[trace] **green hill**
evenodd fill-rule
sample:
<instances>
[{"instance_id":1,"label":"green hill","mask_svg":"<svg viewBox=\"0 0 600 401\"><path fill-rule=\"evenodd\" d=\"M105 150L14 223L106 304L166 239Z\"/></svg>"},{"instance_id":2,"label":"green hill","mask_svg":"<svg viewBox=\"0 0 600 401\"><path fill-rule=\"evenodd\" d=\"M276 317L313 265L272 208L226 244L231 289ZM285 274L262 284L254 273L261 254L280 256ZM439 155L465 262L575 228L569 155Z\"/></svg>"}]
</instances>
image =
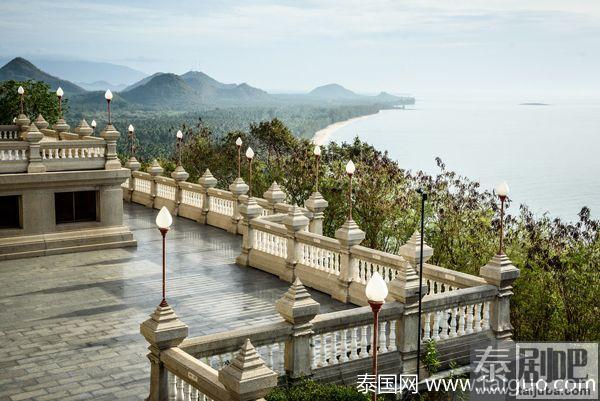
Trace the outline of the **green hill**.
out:
<instances>
[{"instance_id":1,"label":"green hill","mask_svg":"<svg viewBox=\"0 0 600 401\"><path fill-rule=\"evenodd\" d=\"M46 73L38 68L26 59L18 57L10 61L1 68L0 69L0 81L5 81L9 80L22 81L32 80L45 82L50 85L51 90L55 91L60 86L63 90L66 97L87 92L83 88L69 81L61 79Z\"/></svg>"}]
</instances>

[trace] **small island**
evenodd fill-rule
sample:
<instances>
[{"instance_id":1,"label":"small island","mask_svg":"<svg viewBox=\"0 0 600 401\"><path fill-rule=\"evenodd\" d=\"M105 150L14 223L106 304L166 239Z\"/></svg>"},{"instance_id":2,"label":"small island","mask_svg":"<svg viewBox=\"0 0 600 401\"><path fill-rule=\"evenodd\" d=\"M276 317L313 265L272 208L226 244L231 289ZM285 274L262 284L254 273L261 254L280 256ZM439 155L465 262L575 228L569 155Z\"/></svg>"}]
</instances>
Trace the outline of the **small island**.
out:
<instances>
[{"instance_id":1,"label":"small island","mask_svg":"<svg viewBox=\"0 0 600 401\"><path fill-rule=\"evenodd\" d=\"M543 103L539 102L529 102L525 103L521 103L520 105L525 106L549 106L550 104Z\"/></svg>"}]
</instances>

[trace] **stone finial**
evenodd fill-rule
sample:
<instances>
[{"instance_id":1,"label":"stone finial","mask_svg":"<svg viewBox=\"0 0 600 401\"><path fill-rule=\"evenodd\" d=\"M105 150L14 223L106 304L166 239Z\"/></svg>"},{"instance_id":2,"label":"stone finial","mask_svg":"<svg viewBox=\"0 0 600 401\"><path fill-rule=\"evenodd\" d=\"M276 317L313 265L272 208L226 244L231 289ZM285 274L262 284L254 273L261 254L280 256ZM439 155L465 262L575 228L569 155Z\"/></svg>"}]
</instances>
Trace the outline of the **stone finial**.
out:
<instances>
[{"instance_id":1,"label":"stone finial","mask_svg":"<svg viewBox=\"0 0 600 401\"><path fill-rule=\"evenodd\" d=\"M15 123L18 127L19 125L20 130L26 132L27 129L30 124L30 119L25 114L21 114L15 119Z\"/></svg>"},{"instance_id":2,"label":"stone finial","mask_svg":"<svg viewBox=\"0 0 600 401\"><path fill-rule=\"evenodd\" d=\"M276 309L279 313L286 321L295 325L298 325L306 323L310 321L319 313L320 305L318 302L314 301L297 276L296 279L285 294L276 301Z\"/></svg>"},{"instance_id":3,"label":"stone finial","mask_svg":"<svg viewBox=\"0 0 600 401\"><path fill-rule=\"evenodd\" d=\"M174 180L179 181L185 181L189 177L189 173L186 172L182 165L178 165L175 169L171 174L171 176Z\"/></svg>"},{"instance_id":4,"label":"stone finial","mask_svg":"<svg viewBox=\"0 0 600 401\"><path fill-rule=\"evenodd\" d=\"M300 207L294 205L290 210L288 214L283 218L283 223L287 228L290 231L296 232L304 229L308 226L309 220L304 214Z\"/></svg>"},{"instance_id":5,"label":"stone finial","mask_svg":"<svg viewBox=\"0 0 600 401\"><path fill-rule=\"evenodd\" d=\"M93 131L93 130L89 125L85 119L82 119L78 125L73 131L81 137L92 135Z\"/></svg>"},{"instance_id":6,"label":"stone finial","mask_svg":"<svg viewBox=\"0 0 600 401\"><path fill-rule=\"evenodd\" d=\"M30 142L39 142L44 136L38 129L38 127L34 124L30 124L26 135L26 139Z\"/></svg>"},{"instance_id":7,"label":"stone finial","mask_svg":"<svg viewBox=\"0 0 600 401\"><path fill-rule=\"evenodd\" d=\"M70 128L70 126L68 125L63 117L60 117L57 122L53 125L53 129L59 134L69 132Z\"/></svg>"},{"instance_id":8,"label":"stone finial","mask_svg":"<svg viewBox=\"0 0 600 401\"><path fill-rule=\"evenodd\" d=\"M418 270L419 266L420 252L420 247L421 235L417 229L405 244L401 246L399 250L399 254ZM425 263L432 257L433 253L433 249L424 242L423 247L423 263Z\"/></svg>"},{"instance_id":9,"label":"stone finial","mask_svg":"<svg viewBox=\"0 0 600 401\"><path fill-rule=\"evenodd\" d=\"M206 189L215 187L217 184L217 180L212 174L208 168L207 168L204 174L198 179L198 183L204 187Z\"/></svg>"},{"instance_id":10,"label":"stone finial","mask_svg":"<svg viewBox=\"0 0 600 401\"><path fill-rule=\"evenodd\" d=\"M419 279L416 269L409 263L405 261L402 266L398 271L398 275L389 284L389 291L391 296L396 300L402 303L411 304L418 302L419 296ZM421 297L425 296L428 288L426 282L423 282L421 289Z\"/></svg>"},{"instance_id":11,"label":"stone finial","mask_svg":"<svg viewBox=\"0 0 600 401\"><path fill-rule=\"evenodd\" d=\"M229 185L229 190L236 196L238 196L243 195L247 193L249 189L249 187L244 181L241 177L238 177L233 183Z\"/></svg>"},{"instance_id":12,"label":"stone finial","mask_svg":"<svg viewBox=\"0 0 600 401\"><path fill-rule=\"evenodd\" d=\"M151 166L149 169L149 173L153 176L160 176L163 172L164 170L160 165L157 160L158 159L153 159Z\"/></svg>"},{"instance_id":13,"label":"stone finial","mask_svg":"<svg viewBox=\"0 0 600 401\"><path fill-rule=\"evenodd\" d=\"M239 211L243 218L247 221L251 220L261 215L263 209L256 201L253 197L248 197L246 202L241 203L239 207Z\"/></svg>"},{"instance_id":14,"label":"stone finial","mask_svg":"<svg viewBox=\"0 0 600 401\"><path fill-rule=\"evenodd\" d=\"M146 321L140 325L140 332L151 345L159 349L164 349L177 346L188 336L188 327L178 317L169 305L163 306L159 305Z\"/></svg>"},{"instance_id":15,"label":"stone finial","mask_svg":"<svg viewBox=\"0 0 600 401\"><path fill-rule=\"evenodd\" d=\"M264 199L266 199L269 203L273 204L278 203L285 201L286 197L286 195L281 189L278 184L274 181L269 188L263 195Z\"/></svg>"},{"instance_id":16,"label":"stone finial","mask_svg":"<svg viewBox=\"0 0 600 401\"><path fill-rule=\"evenodd\" d=\"M327 207L328 203L319 192L313 192L309 198L305 202L305 206L308 210L314 214L318 213L322 213Z\"/></svg>"},{"instance_id":17,"label":"stone finial","mask_svg":"<svg viewBox=\"0 0 600 401\"><path fill-rule=\"evenodd\" d=\"M352 246L360 244L365 237L365 232L361 230L354 220L348 218L345 223L335 232L335 238L339 240L343 245L348 246Z\"/></svg>"},{"instance_id":18,"label":"stone finial","mask_svg":"<svg viewBox=\"0 0 600 401\"><path fill-rule=\"evenodd\" d=\"M512 264L508 257L504 254L495 254L492 258L486 265L480 268L480 276L484 278L487 282L500 288L506 288L511 286L514 281L520 276L520 270Z\"/></svg>"},{"instance_id":19,"label":"stone finial","mask_svg":"<svg viewBox=\"0 0 600 401\"><path fill-rule=\"evenodd\" d=\"M131 156L125 164L125 167L131 170L132 171L137 171L140 169L141 165L135 157L136 156Z\"/></svg>"},{"instance_id":20,"label":"stone finial","mask_svg":"<svg viewBox=\"0 0 600 401\"><path fill-rule=\"evenodd\" d=\"M48 123L41 114L39 114L36 119L34 123L37 127L39 130L47 129L49 125Z\"/></svg>"},{"instance_id":21,"label":"stone finial","mask_svg":"<svg viewBox=\"0 0 600 401\"><path fill-rule=\"evenodd\" d=\"M268 368L260 357L248 338L230 364L222 368L218 373L218 379L228 390L232 399L236 401L249 401L263 398L269 391L273 387L277 386L277 373Z\"/></svg>"},{"instance_id":22,"label":"stone finial","mask_svg":"<svg viewBox=\"0 0 600 401\"><path fill-rule=\"evenodd\" d=\"M100 135L106 142L105 165L106 170L118 169L122 168L119 160L117 157L116 144L120 134L114 127L112 124L107 124L107 125Z\"/></svg>"}]
</instances>

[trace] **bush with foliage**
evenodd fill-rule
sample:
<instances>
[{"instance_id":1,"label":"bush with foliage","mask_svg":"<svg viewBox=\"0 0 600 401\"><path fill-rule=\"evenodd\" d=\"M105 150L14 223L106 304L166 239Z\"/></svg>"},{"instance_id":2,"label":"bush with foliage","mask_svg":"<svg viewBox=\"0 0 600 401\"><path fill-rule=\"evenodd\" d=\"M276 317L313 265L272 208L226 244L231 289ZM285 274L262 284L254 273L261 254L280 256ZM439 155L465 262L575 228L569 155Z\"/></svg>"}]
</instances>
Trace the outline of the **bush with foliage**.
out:
<instances>
[{"instance_id":1,"label":"bush with foliage","mask_svg":"<svg viewBox=\"0 0 600 401\"><path fill-rule=\"evenodd\" d=\"M360 392L354 387L344 386L332 384L324 384L306 379L299 382L276 388L270 391L268 395L265 397L266 401L313 401L317 400L330 401L370 401L372 393L364 394Z\"/></svg>"},{"instance_id":2,"label":"bush with foliage","mask_svg":"<svg viewBox=\"0 0 600 401\"><path fill-rule=\"evenodd\" d=\"M24 112L32 122L40 113L48 123L53 124L58 120L59 116L58 102L55 94L50 91L50 86L44 82L32 81L19 82L19 81L10 80L0 83L0 124L7 124L12 123L13 118L18 116L20 112L20 96L17 91L20 85L25 89L24 102ZM63 99L62 104L63 112L68 112L68 99Z\"/></svg>"}]
</instances>

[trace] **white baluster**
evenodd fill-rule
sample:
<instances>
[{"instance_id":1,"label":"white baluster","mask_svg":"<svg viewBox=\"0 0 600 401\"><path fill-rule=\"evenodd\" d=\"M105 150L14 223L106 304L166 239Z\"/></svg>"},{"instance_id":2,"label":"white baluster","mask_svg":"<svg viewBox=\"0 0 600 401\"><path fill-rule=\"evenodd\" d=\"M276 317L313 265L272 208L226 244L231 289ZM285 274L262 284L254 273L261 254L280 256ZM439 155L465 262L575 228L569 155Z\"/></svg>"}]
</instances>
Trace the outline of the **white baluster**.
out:
<instances>
[{"instance_id":1,"label":"white baluster","mask_svg":"<svg viewBox=\"0 0 600 401\"><path fill-rule=\"evenodd\" d=\"M422 313L423 342L426 342L431 339L431 321L430 323L431 318L431 314L430 312Z\"/></svg>"},{"instance_id":2,"label":"white baluster","mask_svg":"<svg viewBox=\"0 0 600 401\"><path fill-rule=\"evenodd\" d=\"M320 338L320 350L319 366L326 366L326 337L322 333L319 338Z\"/></svg>"},{"instance_id":3,"label":"white baluster","mask_svg":"<svg viewBox=\"0 0 600 401\"><path fill-rule=\"evenodd\" d=\"M191 394L191 400L194 401L198 401L200 396L199 392L196 388L192 387Z\"/></svg>"},{"instance_id":4,"label":"white baluster","mask_svg":"<svg viewBox=\"0 0 600 401\"><path fill-rule=\"evenodd\" d=\"M168 381L168 396L170 401L175 401L177 396L177 392L175 380L175 376L170 372L168 372L168 377L167 375Z\"/></svg>"},{"instance_id":5,"label":"white baluster","mask_svg":"<svg viewBox=\"0 0 600 401\"><path fill-rule=\"evenodd\" d=\"M472 334L473 332L473 305L467 305L466 308L467 313L466 318L466 334Z\"/></svg>"},{"instance_id":6,"label":"white baluster","mask_svg":"<svg viewBox=\"0 0 600 401\"><path fill-rule=\"evenodd\" d=\"M389 322L390 328L389 341L388 350L390 351L394 351L397 349L396 344L396 320L394 320Z\"/></svg>"},{"instance_id":7,"label":"white baluster","mask_svg":"<svg viewBox=\"0 0 600 401\"><path fill-rule=\"evenodd\" d=\"M435 315L433 329L432 337L436 342L440 340L440 329L441 315L441 311L438 311L434 313Z\"/></svg>"},{"instance_id":8,"label":"white baluster","mask_svg":"<svg viewBox=\"0 0 600 401\"><path fill-rule=\"evenodd\" d=\"M463 336L465 333L465 306L459 306L459 317L458 332L458 336Z\"/></svg>"},{"instance_id":9,"label":"white baluster","mask_svg":"<svg viewBox=\"0 0 600 401\"><path fill-rule=\"evenodd\" d=\"M267 351L268 367L272 370L274 370L273 350L273 348L272 344L268 344L267 347Z\"/></svg>"},{"instance_id":10,"label":"white baluster","mask_svg":"<svg viewBox=\"0 0 600 401\"><path fill-rule=\"evenodd\" d=\"M353 327L349 329L350 331L351 351L349 359L354 360L359 358L357 337L359 334L358 330L360 329L356 327Z\"/></svg>"},{"instance_id":11,"label":"white baluster","mask_svg":"<svg viewBox=\"0 0 600 401\"><path fill-rule=\"evenodd\" d=\"M441 332L440 339L447 339L448 337L448 325L449 311L445 309L441 312L441 323L440 328L441 326Z\"/></svg>"},{"instance_id":12,"label":"white baluster","mask_svg":"<svg viewBox=\"0 0 600 401\"><path fill-rule=\"evenodd\" d=\"M452 313L450 323L450 332L449 337L452 338L458 337L457 336L458 314L458 309L459 308L455 307L452 309Z\"/></svg>"},{"instance_id":13,"label":"white baluster","mask_svg":"<svg viewBox=\"0 0 600 401\"><path fill-rule=\"evenodd\" d=\"M331 356L331 360L330 364L338 364L339 362L338 357L337 359L338 354L337 339L337 332L333 332L331 333L332 339Z\"/></svg>"},{"instance_id":14,"label":"white baluster","mask_svg":"<svg viewBox=\"0 0 600 401\"><path fill-rule=\"evenodd\" d=\"M368 348L367 330L367 326L360 326L361 344L361 350L360 357L362 358L366 358L369 354L367 350Z\"/></svg>"},{"instance_id":15,"label":"white baluster","mask_svg":"<svg viewBox=\"0 0 600 401\"><path fill-rule=\"evenodd\" d=\"M474 332L476 332L476 333L481 331L481 308L479 303L474 305Z\"/></svg>"},{"instance_id":16,"label":"white baluster","mask_svg":"<svg viewBox=\"0 0 600 401\"><path fill-rule=\"evenodd\" d=\"M482 326L483 330L487 330L490 328L489 319L489 309L490 305L489 301L485 301L483 307L483 322Z\"/></svg>"},{"instance_id":17,"label":"white baluster","mask_svg":"<svg viewBox=\"0 0 600 401\"><path fill-rule=\"evenodd\" d=\"M379 322L378 333L378 352L383 353L387 352L386 341L387 343L386 328L386 322Z\"/></svg>"},{"instance_id":18,"label":"white baluster","mask_svg":"<svg viewBox=\"0 0 600 401\"><path fill-rule=\"evenodd\" d=\"M346 329L342 329L340 335L341 349L341 353L340 362L346 362L349 360L348 353L347 335L347 331Z\"/></svg>"},{"instance_id":19,"label":"white baluster","mask_svg":"<svg viewBox=\"0 0 600 401\"><path fill-rule=\"evenodd\" d=\"M188 382L184 382L183 391L183 398L185 401L189 401L191 396L191 387Z\"/></svg>"}]
</instances>

